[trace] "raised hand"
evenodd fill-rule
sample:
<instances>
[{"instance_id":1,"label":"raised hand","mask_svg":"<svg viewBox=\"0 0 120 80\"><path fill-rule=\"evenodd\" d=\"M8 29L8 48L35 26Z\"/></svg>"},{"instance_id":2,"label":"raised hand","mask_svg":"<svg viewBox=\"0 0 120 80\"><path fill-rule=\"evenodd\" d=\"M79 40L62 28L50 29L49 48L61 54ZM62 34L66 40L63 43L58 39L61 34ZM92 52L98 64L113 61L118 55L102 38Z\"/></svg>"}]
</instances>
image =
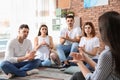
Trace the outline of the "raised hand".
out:
<instances>
[{"instance_id":1,"label":"raised hand","mask_svg":"<svg viewBox=\"0 0 120 80\"><path fill-rule=\"evenodd\" d=\"M44 45L46 45L46 41L44 39L41 44Z\"/></svg>"},{"instance_id":2,"label":"raised hand","mask_svg":"<svg viewBox=\"0 0 120 80\"><path fill-rule=\"evenodd\" d=\"M79 53L73 52L74 53L71 53L72 58L73 56L73 60L70 60L70 62L78 63L79 61L83 61L84 60L83 56Z\"/></svg>"},{"instance_id":3,"label":"raised hand","mask_svg":"<svg viewBox=\"0 0 120 80\"><path fill-rule=\"evenodd\" d=\"M68 32L66 32L66 34L65 38L68 39L69 39Z\"/></svg>"},{"instance_id":4,"label":"raised hand","mask_svg":"<svg viewBox=\"0 0 120 80\"><path fill-rule=\"evenodd\" d=\"M40 45L45 45L49 47L49 45L44 39Z\"/></svg>"}]
</instances>

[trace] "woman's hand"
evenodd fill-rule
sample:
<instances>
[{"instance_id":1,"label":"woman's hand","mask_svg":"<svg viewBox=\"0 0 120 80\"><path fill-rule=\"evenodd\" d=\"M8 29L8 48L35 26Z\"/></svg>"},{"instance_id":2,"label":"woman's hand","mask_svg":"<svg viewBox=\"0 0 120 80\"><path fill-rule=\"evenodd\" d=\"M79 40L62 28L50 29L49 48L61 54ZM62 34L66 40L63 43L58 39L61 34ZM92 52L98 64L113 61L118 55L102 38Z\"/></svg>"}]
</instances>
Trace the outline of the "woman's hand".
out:
<instances>
[{"instance_id":1,"label":"woman's hand","mask_svg":"<svg viewBox=\"0 0 120 80\"><path fill-rule=\"evenodd\" d=\"M73 60L70 60L70 62L78 63L80 61L84 61L84 57L83 54L79 53L78 53L72 52L74 53L71 53L72 58L73 56Z\"/></svg>"},{"instance_id":2,"label":"woman's hand","mask_svg":"<svg viewBox=\"0 0 120 80\"><path fill-rule=\"evenodd\" d=\"M49 47L49 45L44 39L43 42L39 45L47 45L45 46Z\"/></svg>"},{"instance_id":3,"label":"woman's hand","mask_svg":"<svg viewBox=\"0 0 120 80\"><path fill-rule=\"evenodd\" d=\"M85 53L85 45L82 47L78 47L79 52Z\"/></svg>"}]
</instances>

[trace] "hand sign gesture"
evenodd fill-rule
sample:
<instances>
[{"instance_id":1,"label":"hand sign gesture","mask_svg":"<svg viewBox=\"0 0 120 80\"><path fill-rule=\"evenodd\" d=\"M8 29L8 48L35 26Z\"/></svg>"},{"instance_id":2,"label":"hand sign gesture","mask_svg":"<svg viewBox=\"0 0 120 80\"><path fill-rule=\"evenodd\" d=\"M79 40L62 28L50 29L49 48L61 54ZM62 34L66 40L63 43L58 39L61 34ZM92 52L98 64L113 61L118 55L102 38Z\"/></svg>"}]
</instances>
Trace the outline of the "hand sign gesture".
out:
<instances>
[{"instance_id":1,"label":"hand sign gesture","mask_svg":"<svg viewBox=\"0 0 120 80\"><path fill-rule=\"evenodd\" d=\"M83 61L84 59L83 55L82 55L79 53L74 52L72 53L71 54L72 58L73 56L73 60L70 60L70 62L78 63L79 61Z\"/></svg>"}]
</instances>

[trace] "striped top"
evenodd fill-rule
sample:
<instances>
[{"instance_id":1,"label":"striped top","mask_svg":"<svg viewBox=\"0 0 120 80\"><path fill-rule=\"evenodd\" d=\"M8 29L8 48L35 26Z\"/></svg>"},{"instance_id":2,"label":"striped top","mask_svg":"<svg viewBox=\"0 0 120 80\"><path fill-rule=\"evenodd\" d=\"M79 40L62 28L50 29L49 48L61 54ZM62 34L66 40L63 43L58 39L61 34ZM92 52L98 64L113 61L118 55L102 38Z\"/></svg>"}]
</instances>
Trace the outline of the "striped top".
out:
<instances>
[{"instance_id":1,"label":"striped top","mask_svg":"<svg viewBox=\"0 0 120 80\"><path fill-rule=\"evenodd\" d=\"M117 75L114 75L113 71L114 73L114 71L113 67L114 69L113 64L114 64L112 60L112 53L111 55L110 49L107 49L103 51L99 57L98 64L97 63L96 68L94 72L93 73L89 73L85 76L86 80L120 80L120 77L117 77Z\"/></svg>"}]
</instances>

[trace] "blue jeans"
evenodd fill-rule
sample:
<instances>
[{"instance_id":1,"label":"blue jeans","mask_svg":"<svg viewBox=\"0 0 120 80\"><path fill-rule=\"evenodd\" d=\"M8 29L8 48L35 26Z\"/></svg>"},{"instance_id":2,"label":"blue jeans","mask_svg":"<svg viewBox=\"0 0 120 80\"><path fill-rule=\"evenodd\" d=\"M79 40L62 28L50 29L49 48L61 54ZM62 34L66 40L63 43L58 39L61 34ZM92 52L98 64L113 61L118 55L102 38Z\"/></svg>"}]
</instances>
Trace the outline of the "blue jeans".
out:
<instances>
[{"instance_id":1,"label":"blue jeans","mask_svg":"<svg viewBox=\"0 0 120 80\"><path fill-rule=\"evenodd\" d=\"M15 74L15 76L17 76L22 77L27 76L26 71L28 71L38 67L41 62L39 59L35 59L31 61L27 61L16 63L12 63L8 61L3 61L0 66L1 68L5 73L5 74L12 73L10 74Z\"/></svg>"},{"instance_id":2,"label":"blue jeans","mask_svg":"<svg viewBox=\"0 0 120 80\"><path fill-rule=\"evenodd\" d=\"M61 44L57 45L57 52L61 62L65 61L68 55L72 52L78 52L77 46L78 48L78 43L73 43L70 45L63 45Z\"/></svg>"},{"instance_id":3,"label":"blue jeans","mask_svg":"<svg viewBox=\"0 0 120 80\"><path fill-rule=\"evenodd\" d=\"M45 59L47 60L41 60L41 64L38 65L40 66L51 66L51 64L52 64L50 59Z\"/></svg>"}]
</instances>

